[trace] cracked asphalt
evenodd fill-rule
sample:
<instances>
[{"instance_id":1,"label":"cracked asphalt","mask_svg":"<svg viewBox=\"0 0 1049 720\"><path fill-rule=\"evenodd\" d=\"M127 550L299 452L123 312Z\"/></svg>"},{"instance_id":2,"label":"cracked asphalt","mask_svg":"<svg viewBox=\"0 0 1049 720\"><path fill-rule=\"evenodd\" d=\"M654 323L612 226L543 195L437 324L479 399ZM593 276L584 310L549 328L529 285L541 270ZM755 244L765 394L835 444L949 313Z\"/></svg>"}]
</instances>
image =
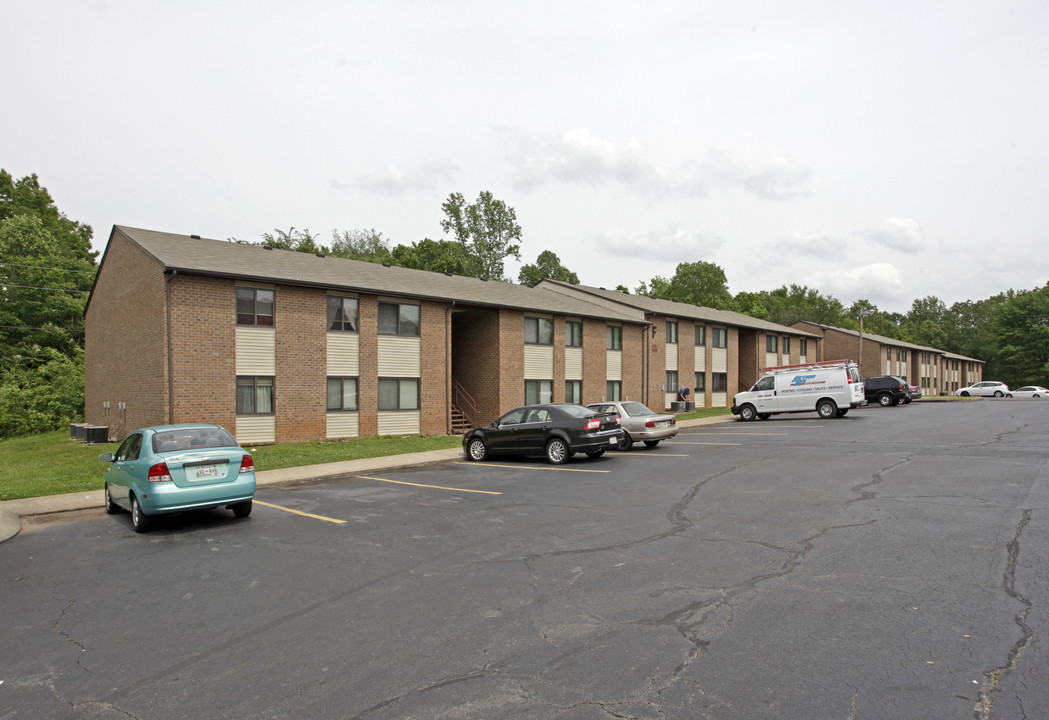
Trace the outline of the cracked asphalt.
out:
<instances>
[{"instance_id":1,"label":"cracked asphalt","mask_svg":"<svg viewBox=\"0 0 1049 720\"><path fill-rule=\"evenodd\" d=\"M354 720L494 718L606 719L1041 718L1049 716L1049 571L1049 402L1013 400L861 408L830 422L802 415L685 429L672 441L554 468L535 458L479 464L453 462L260 490L251 519L216 511L165 518L150 535L132 533L128 516L88 512L61 522L33 524L0 547L0 718L314 718Z\"/></svg>"}]
</instances>

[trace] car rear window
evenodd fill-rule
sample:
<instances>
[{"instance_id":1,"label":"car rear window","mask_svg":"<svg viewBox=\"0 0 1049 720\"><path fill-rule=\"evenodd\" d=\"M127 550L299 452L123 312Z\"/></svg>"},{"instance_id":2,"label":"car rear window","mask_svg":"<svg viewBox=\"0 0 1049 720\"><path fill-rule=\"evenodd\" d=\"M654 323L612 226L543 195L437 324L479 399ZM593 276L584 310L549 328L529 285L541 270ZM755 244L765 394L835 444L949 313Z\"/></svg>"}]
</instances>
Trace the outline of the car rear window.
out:
<instances>
[{"instance_id":1,"label":"car rear window","mask_svg":"<svg viewBox=\"0 0 1049 720\"><path fill-rule=\"evenodd\" d=\"M208 428L188 428L159 432L154 435L152 441L153 451L158 453L199 449L229 447L238 447L238 443L232 435L223 428L215 427Z\"/></svg>"},{"instance_id":2,"label":"car rear window","mask_svg":"<svg viewBox=\"0 0 1049 720\"><path fill-rule=\"evenodd\" d=\"M626 402L622 406L625 412L632 417L642 417L656 414L646 406L638 402Z\"/></svg>"},{"instance_id":3,"label":"car rear window","mask_svg":"<svg viewBox=\"0 0 1049 720\"><path fill-rule=\"evenodd\" d=\"M558 406L559 409L572 416L580 418L593 416L598 411L579 405L567 404Z\"/></svg>"}]
</instances>

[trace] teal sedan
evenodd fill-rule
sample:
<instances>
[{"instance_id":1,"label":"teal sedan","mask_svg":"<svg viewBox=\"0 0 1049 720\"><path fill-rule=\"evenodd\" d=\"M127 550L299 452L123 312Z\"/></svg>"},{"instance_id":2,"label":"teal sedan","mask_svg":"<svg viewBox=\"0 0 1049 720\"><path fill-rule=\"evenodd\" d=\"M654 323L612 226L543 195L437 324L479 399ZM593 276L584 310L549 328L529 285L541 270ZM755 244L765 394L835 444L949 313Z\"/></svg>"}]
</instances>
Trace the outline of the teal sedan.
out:
<instances>
[{"instance_id":1,"label":"teal sedan","mask_svg":"<svg viewBox=\"0 0 1049 720\"><path fill-rule=\"evenodd\" d=\"M134 431L125 438L115 453L105 453L99 456L99 461L111 463L105 478L104 498L106 512L112 514L125 510L131 512L132 526L137 533L148 530L153 516L191 510L225 507L231 509L237 518L250 516L256 485L253 458L226 429L216 425L171 425L145 428Z\"/></svg>"}]
</instances>

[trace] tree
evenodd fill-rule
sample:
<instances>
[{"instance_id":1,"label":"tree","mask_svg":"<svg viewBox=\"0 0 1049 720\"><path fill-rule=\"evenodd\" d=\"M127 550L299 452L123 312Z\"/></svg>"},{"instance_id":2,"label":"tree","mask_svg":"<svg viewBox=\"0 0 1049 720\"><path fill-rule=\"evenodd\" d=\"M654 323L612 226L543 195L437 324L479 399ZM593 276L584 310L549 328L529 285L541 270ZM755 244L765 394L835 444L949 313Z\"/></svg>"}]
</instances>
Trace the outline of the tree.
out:
<instances>
[{"instance_id":1,"label":"tree","mask_svg":"<svg viewBox=\"0 0 1049 720\"><path fill-rule=\"evenodd\" d=\"M657 276L651 279L646 292L648 296L701 306L727 310L736 310L736 304L728 290L725 272L721 267L713 263L698 261L690 263L681 263L677 266L675 275L669 280ZM639 287L639 294L644 285Z\"/></svg>"},{"instance_id":2,"label":"tree","mask_svg":"<svg viewBox=\"0 0 1049 720\"><path fill-rule=\"evenodd\" d=\"M580 283L577 275L563 266L558 256L552 251L546 250L540 253L535 264L524 265L519 272L518 280L520 284L532 286L544 279L549 279L576 284Z\"/></svg>"},{"instance_id":3,"label":"tree","mask_svg":"<svg viewBox=\"0 0 1049 720\"><path fill-rule=\"evenodd\" d=\"M260 245L264 247L312 253L324 253L326 249L323 245L318 244L316 236L307 229L300 231L292 227L287 232L277 229L275 231L276 235L265 233Z\"/></svg>"},{"instance_id":4,"label":"tree","mask_svg":"<svg viewBox=\"0 0 1049 720\"><path fill-rule=\"evenodd\" d=\"M839 327L846 314L845 306L834 297L821 295L817 290L795 284L770 291L762 291L755 293L739 292L734 299L740 312L783 325L789 326L799 321L807 321Z\"/></svg>"},{"instance_id":5,"label":"tree","mask_svg":"<svg viewBox=\"0 0 1049 720\"><path fill-rule=\"evenodd\" d=\"M907 340L914 343L935 348L945 348L948 340L945 320L947 313L947 307L943 302L934 296L927 296L926 298L913 300L911 309L903 320L902 327Z\"/></svg>"},{"instance_id":6,"label":"tree","mask_svg":"<svg viewBox=\"0 0 1049 720\"><path fill-rule=\"evenodd\" d=\"M1036 290L1020 292L1004 303L994 322L994 331L999 344L993 375L1012 387L1029 384L1049 385L1049 285Z\"/></svg>"},{"instance_id":7,"label":"tree","mask_svg":"<svg viewBox=\"0 0 1049 720\"><path fill-rule=\"evenodd\" d=\"M326 254L347 259L377 263L384 263L391 262L392 253L388 242L379 231L372 230L356 230L339 232L333 230L333 244Z\"/></svg>"},{"instance_id":8,"label":"tree","mask_svg":"<svg viewBox=\"0 0 1049 720\"><path fill-rule=\"evenodd\" d=\"M0 223L20 215L27 215L35 217L40 220L45 231L58 242L62 256L88 262L94 266L98 253L91 250L92 227L69 219L57 209L49 192L41 186L36 173L16 181L6 170L0 169Z\"/></svg>"},{"instance_id":9,"label":"tree","mask_svg":"<svg viewBox=\"0 0 1049 720\"><path fill-rule=\"evenodd\" d=\"M471 261L470 275L481 279L505 281L504 272L504 259L509 256L520 259L521 226L517 224L515 211L500 200L495 199L489 191L482 191L475 203L467 205L463 196L458 193L452 193L442 207L446 217L441 223L442 229L453 236L462 245Z\"/></svg>"},{"instance_id":10,"label":"tree","mask_svg":"<svg viewBox=\"0 0 1049 720\"><path fill-rule=\"evenodd\" d=\"M466 249L459 242L443 240L435 241L427 238L408 246L399 244L391 253L391 263L402 267L467 276L471 276L475 266Z\"/></svg>"}]
</instances>

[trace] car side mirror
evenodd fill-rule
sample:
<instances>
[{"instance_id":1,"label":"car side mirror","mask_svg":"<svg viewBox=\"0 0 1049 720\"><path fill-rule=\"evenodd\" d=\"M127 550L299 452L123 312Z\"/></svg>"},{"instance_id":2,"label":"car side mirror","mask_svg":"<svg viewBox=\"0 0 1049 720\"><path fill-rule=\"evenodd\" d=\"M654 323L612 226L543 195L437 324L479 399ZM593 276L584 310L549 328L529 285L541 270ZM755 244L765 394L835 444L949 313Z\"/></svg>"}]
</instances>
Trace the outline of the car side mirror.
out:
<instances>
[{"instance_id":1,"label":"car side mirror","mask_svg":"<svg viewBox=\"0 0 1049 720\"><path fill-rule=\"evenodd\" d=\"M111 452L107 452L102 454L97 459L102 462L114 462L114 457Z\"/></svg>"}]
</instances>

